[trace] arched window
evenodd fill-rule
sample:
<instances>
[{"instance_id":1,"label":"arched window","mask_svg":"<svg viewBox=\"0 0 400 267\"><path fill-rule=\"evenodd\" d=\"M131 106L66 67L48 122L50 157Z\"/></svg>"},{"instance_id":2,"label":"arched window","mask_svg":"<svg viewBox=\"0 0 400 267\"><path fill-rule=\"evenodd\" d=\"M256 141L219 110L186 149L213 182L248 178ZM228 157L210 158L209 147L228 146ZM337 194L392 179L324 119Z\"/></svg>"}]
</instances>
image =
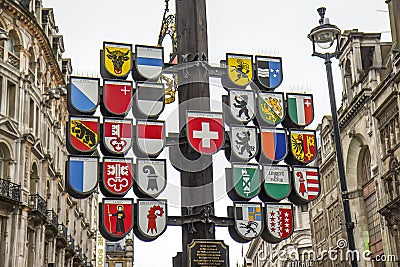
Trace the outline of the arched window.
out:
<instances>
[{"instance_id":1,"label":"arched window","mask_svg":"<svg viewBox=\"0 0 400 267\"><path fill-rule=\"evenodd\" d=\"M8 164L10 161L10 152L7 147L4 143L0 143L0 179L9 179L9 164Z\"/></svg>"},{"instance_id":2,"label":"arched window","mask_svg":"<svg viewBox=\"0 0 400 267\"><path fill-rule=\"evenodd\" d=\"M10 52L14 54L15 50L14 52L14 46L15 44L13 36L9 36L8 41L7 39L7 44L8 52Z\"/></svg>"}]
</instances>

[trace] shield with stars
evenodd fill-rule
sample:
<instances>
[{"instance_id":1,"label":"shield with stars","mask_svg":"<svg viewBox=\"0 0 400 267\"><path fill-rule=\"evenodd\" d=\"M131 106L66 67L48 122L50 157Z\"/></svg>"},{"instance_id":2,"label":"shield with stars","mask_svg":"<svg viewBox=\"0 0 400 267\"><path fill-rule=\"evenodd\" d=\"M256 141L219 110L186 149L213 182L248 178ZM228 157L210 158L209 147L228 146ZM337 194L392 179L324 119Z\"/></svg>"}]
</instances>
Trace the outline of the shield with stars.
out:
<instances>
[{"instance_id":1,"label":"shield with stars","mask_svg":"<svg viewBox=\"0 0 400 267\"><path fill-rule=\"evenodd\" d=\"M102 144L101 148L103 153L109 155L123 155L127 153L131 147L132 141L132 120L128 119L116 119L104 118L103 125L103 137Z\"/></svg>"},{"instance_id":2,"label":"shield with stars","mask_svg":"<svg viewBox=\"0 0 400 267\"><path fill-rule=\"evenodd\" d=\"M112 241L118 241L122 239L132 230L134 223L134 200L130 198L103 198L99 205L99 231L107 240Z\"/></svg>"},{"instance_id":3,"label":"shield with stars","mask_svg":"<svg viewBox=\"0 0 400 267\"><path fill-rule=\"evenodd\" d=\"M303 128L309 125L313 122L314 118L314 109L313 98L312 94L299 94L290 93L286 94L287 102L287 119L283 123L285 127L291 127L295 128L299 127Z\"/></svg>"},{"instance_id":4,"label":"shield with stars","mask_svg":"<svg viewBox=\"0 0 400 267\"><path fill-rule=\"evenodd\" d=\"M262 203L250 202L234 202L233 214L235 221L234 227L230 227L229 231L231 235L236 241L241 242L248 242L256 238L261 234L264 229ZM232 230L235 230L235 233L239 236L236 239L234 233L232 236Z\"/></svg>"},{"instance_id":5,"label":"shield with stars","mask_svg":"<svg viewBox=\"0 0 400 267\"><path fill-rule=\"evenodd\" d=\"M307 164L315 160L317 153L317 149L316 132L313 130L302 130L290 129L289 132L290 145L291 157L287 157L287 162L291 164L297 163L298 164Z\"/></svg>"},{"instance_id":6,"label":"shield with stars","mask_svg":"<svg viewBox=\"0 0 400 267\"><path fill-rule=\"evenodd\" d=\"M227 53L226 56L227 69L227 73L231 83L236 86L243 87L247 86L253 79L253 57L254 56L250 55Z\"/></svg>"},{"instance_id":7,"label":"shield with stars","mask_svg":"<svg viewBox=\"0 0 400 267\"><path fill-rule=\"evenodd\" d=\"M257 196L260 191L260 184L261 184L259 172L259 164L250 164L232 163L232 169L226 169L226 183L228 195L232 200L249 200Z\"/></svg>"},{"instance_id":8,"label":"shield with stars","mask_svg":"<svg viewBox=\"0 0 400 267\"><path fill-rule=\"evenodd\" d=\"M125 195L129 191L132 186L133 182L133 160L130 158L104 158L102 165L102 183L100 188L103 194L110 197L121 197Z\"/></svg>"},{"instance_id":9,"label":"shield with stars","mask_svg":"<svg viewBox=\"0 0 400 267\"><path fill-rule=\"evenodd\" d=\"M138 158L136 162L136 174L134 182L135 182L136 186L132 187L135 193L138 197L151 197L155 198L163 192L167 184L166 161L165 159L144 159Z\"/></svg>"},{"instance_id":10,"label":"shield with stars","mask_svg":"<svg viewBox=\"0 0 400 267\"><path fill-rule=\"evenodd\" d=\"M261 236L266 241L272 243L277 243L283 240L288 238L292 235L293 231L294 224L293 209L293 205L284 203L265 203L265 207L266 225L264 230Z\"/></svg>"},{"instance_id":11,"label":"shield with stars","mask_svg":"<svg viewBox=\"0 0 400 267\"><path fill-rule=\"evenodd\" d=\"M132 44L125 44L109 42L103 42L103 56L102 61L105 69L108 75L112 77L125 79L131 70L132 66Z\"/></svg>"},{"instance_id":12,"label":"shield with stars","mask_svg":"<svg viewBox=\"0 0 400 267\"><path fill-rule=\"evenodd\" d=\"M86 117L70 116L68 123L67 146L68 151L72 154L89 154L93 153L96 149L99 142L99 131L100 125L98 117Z\"/></svg>"},{"instance_id":13,"label":"shield with stars","mask_svg":"<svg viewBox=\"0 0 400 267\"><path fill-rule=\"evenodd\" d=\"M103 85L103 95L102 108L101 110L104 116L110 116L125 117L129 111L132 105L132 100L133 92L132 83L131 81L111 80L104 80Z\"/></svg>"},{"instance_id":14,"label":"shield with stars","mask_svg":"<svg viewBox=\"0 0 400 267\"><path fill-rule=\"evenodd\" d=\"M258 120L261 124L274 126L280 123L284 120L286 114L285 110L284 101L284 94L276 92L259 92L258 97L258 112L257 114Z\"/></svg>"},{"instance_id":15,"label":"shield with stars","mask_svg":"<svg viewBox=\"0 0 400 267\"><path fill-rule=\"evenodd\" d=\"M70 77L69 89L67 93L68 110L70 114L81 115L91 115L95 112L99 102L99 91L100 79L98 78L79 77L75 76Z\"/></svg>"},{"instance_id":16,"label":"shield with stars","mask_svg":"<svg viewBox=\"0 0 400 267\"><path fill-rule=\"evenodd\" d=\"M254 157L258 152L258 139L256 127L246 126L230 126L230 148L231 158L230 156L231 161L248 161Z\"/></svg>"},{"instance_id":17,"label":"shield with stars","mask_svg":"<svg viewBox=\"0 0 400 267\"><path fill-rule=\"evenodd\" d=\"M167 225L167 200L163 200L159 199L155 200L143 199L138 199L137 204L137 221L134 229L136 236L140 239L144 241L150 241L154 240L164 233L166 229Z\"/></svg>"},{"instance_id":18,"label":"shield with stars","mask_svg":"<svg viewBox=\"0 0 400 267\"><path fill-rule=\"evenodd\" d=\"M297 204L302 205L317 199L320 193L320 182L319 169L316 167L311 167L293 166L292 174L293 178L293 188L292 193L289 198L293 203Z\"/></svg>"},{"instance_id":19,"label":"shield with stars","mask_svg":"<svg viewBox=\"0 0 400 267\"><path fill-rule=\"evenodd\" d=\"M256 66L256 71L257 81L256 79L257 84L262 86L261 90L262 89L272 90L278 87L282 82L282 57L262 56L255 56Z\"/></svg>"},{"instance_id":20,"label":"shield with stars","mask_svg":"<svg viewBox=\"0 0 400 267\"><path fill-rule=\"evenodd\" d=\"M229 101L229 105L232 117L238 122L246 124L254 118L255 114L255 93L251 90L246 90L228 89Z\"/></svg>"},{"instance_id":21,"label":"shield with stars","mask_svg":"<svg viewBox=\"0 0 400 267\"><path fill-rule=\"evenodd\" d=\"M189 143L193 149L202 154L210 155L216 153L223 146L224 142L224 128L223 117L222 113L215 112L189 111L187 111L187 126L186 130Z\"/></svg>"}]
</instances>

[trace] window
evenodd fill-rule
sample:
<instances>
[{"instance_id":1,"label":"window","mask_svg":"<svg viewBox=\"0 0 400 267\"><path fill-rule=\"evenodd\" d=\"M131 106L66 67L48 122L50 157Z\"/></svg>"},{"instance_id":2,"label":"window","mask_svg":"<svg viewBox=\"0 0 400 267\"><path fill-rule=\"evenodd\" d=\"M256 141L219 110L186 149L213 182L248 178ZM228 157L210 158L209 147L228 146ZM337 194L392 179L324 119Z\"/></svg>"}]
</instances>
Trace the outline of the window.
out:
<instances>
[{"instance_id":1,"label":"window","mask_svg":"<svg viewBox=\"0 0 400 267\"><path fill-rule=\"evenodd\" d=\"M377 205L376 192L375 192L365 199L367 221L369 233L370 244L372 244L381 239L380 225L379 222L379 213L376 211L378 210Z\"/></svg>"},{"instance_id":2,"label":"window","mask_svg":"<svg viewBox=\"0 0 400 267\"><path fill-rule=\"evenodd\" d=\"M4 175L5 169L4 171L5 157L4 152L1 146L0 148L0 179L5 179Z\"/></svg>"},{"instance_id":3,"label":"window","mask_svg":"<svg viewBox=\"0 0 400 267\"><path fill-rule=\"evenodd\" d=\"M7 42L8 52L14 53L14 41L12 37L10 37Z\"/></svg>"},{"instance_id":4,"label":"window","mask_svg":"<svg viewBox=\"0 0 400 267\"><path fill-rule=\"evenodd\" d=\"M121 262L116 262L115 265L115 267L123 267L123 263Z\"/></svg>"},{"instance_id":5,"label":"window","mask_svg":"<svg viewBox=\"0 0 400 267\"><path fill-rule=\"evenodd\" d=\"M368 182L371 178L371 156L368 148L365 152L362 162L362 173L361 173L363 180L364 183Z\"/></svg>"},{"instance_id":6,"label":"window","mask_svg":"<svg viewBox=\"0 0 400 267\"><path fill-rule=\"evenodd\" d=\"M16 85L10 82L8 82L7 85L7 111L6 113L9 117L14 118L15 118L16 98Z\"/></svg>"}]
</instances>

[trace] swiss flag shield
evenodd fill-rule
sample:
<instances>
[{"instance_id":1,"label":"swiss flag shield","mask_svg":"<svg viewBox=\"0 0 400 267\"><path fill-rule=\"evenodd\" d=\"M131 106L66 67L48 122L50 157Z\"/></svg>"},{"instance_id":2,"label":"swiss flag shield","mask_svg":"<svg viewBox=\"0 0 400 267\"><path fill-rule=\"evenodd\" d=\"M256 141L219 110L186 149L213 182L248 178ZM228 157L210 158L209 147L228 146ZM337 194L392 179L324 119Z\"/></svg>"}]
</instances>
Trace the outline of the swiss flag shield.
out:
<instances>
[{"instance_id":1,"label":"swiss flag shield","mask_svg":"<svg viewBox=\"0 0 400 267\"><path fill-rule=\"evenodd\" d=\"M193 149L200 153L209 155L213 154L219 150L222 146L224 142L224 136L223 117L222 113L209 112L187 111L187 134L189 142Z\"/></svg>"},{"instance_id":2,"label":"swiss flag shield","mask_svg":"<svg viewBox=\"0 0 400 267\"><path fill-rule=\"evenodd\" d=\"M132 86L132 82L128 81L108 80L104 80L103 91L103 103L105 110L107 114L102 115L124 116L128 113L131 107L132 103L133 90Z\"/></svg>"}]
</instances>

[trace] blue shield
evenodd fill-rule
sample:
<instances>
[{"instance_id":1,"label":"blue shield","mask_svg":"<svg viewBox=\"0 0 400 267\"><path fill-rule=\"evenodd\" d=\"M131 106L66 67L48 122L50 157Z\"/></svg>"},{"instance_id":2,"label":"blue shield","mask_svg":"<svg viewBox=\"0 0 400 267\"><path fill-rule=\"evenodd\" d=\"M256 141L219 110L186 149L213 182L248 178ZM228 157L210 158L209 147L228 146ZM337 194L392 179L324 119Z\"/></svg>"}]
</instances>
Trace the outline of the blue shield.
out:
<instances>
[{"instance_id":1,"label":"blue shield","mask_svg":"<svg viewBox=\"0 0 400 267\"><path fill-rule=\"evenodd\" d=\"M98 78L73 77L72 77L70 79L70 85L68 93L68 104L70 113L79 115L82 114L92 114L95 112L99 102L99 82L100 82Z\"/></svg>"},{"instance_id":2,"label":"blue shield","mask_svg":"<svg viewBox=\"0 0 400 267\"><path fill-rule=\"evenodd\" d=\"M68 193L72 196L76 198L84 198L88 196L96 189L98 182L98 167L99 159L95 157L80 157L70 156L67 163L67 171L66 188Z\"/></svg>"},{"instance_id":3,"label":"blue shield","mask_svg":"<svg viewBox=\"0 0 400 267\"><path fill-rule=\"evenodd\" d=\"M257 78L258 84L267 89L275 89L281 84L283 76L282 73L282 58L278 57L264 56L256 56L256 68Z\"/></svg>"}]
</instances>

